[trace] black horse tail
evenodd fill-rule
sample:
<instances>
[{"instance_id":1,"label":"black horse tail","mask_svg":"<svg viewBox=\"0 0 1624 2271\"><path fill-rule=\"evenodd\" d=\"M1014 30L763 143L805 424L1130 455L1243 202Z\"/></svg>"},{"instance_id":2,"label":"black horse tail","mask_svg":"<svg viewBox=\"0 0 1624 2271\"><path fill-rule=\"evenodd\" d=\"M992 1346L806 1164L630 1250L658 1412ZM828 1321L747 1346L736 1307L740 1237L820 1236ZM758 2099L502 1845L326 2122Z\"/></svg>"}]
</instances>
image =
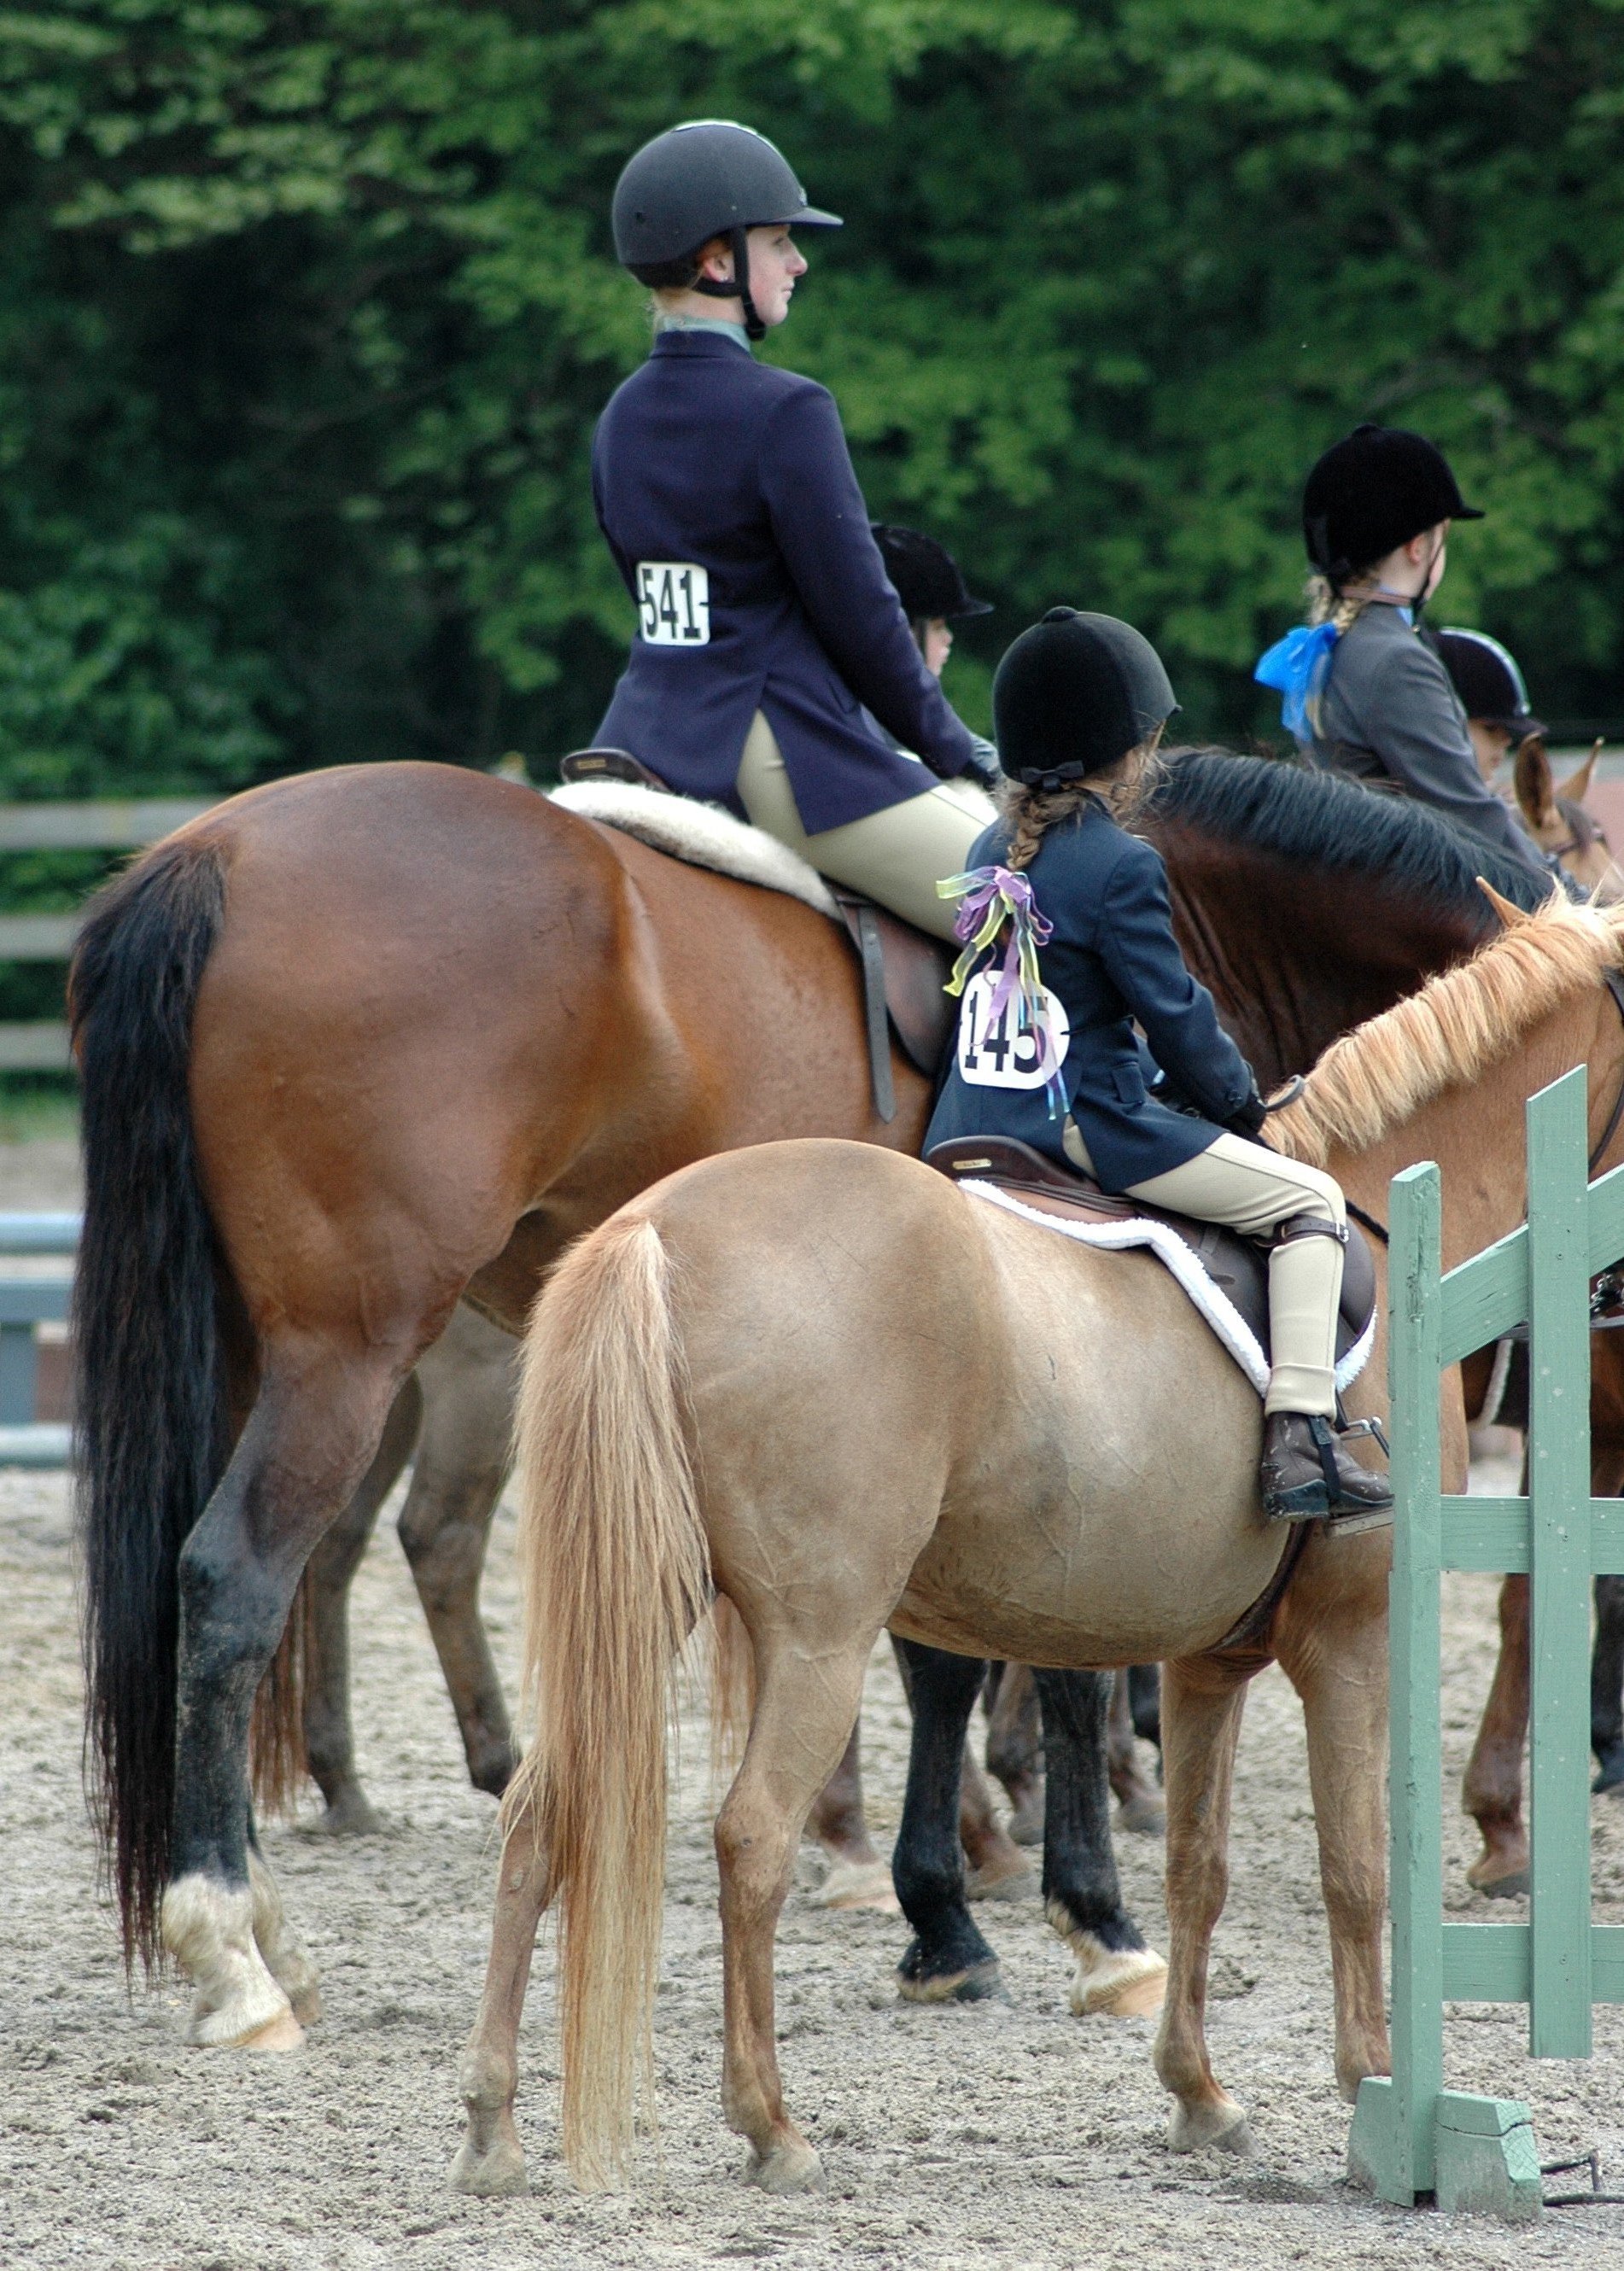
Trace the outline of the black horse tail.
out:
<instances>
[{"instance_id":1,"label":"black horse tail","mask_svg":"<svg viewBox=\"0 0 1624 2271\"><path fill-rule=\"evenodd\" d=\"M73 959L68 995L82 1089L86 1203L73 1301L77 1457L86 1588L86 1766L92 1812L120 1910L126 1963L159 1961L160 1897L168 1872L174 1798L179 1552L223 1471L228 1449L214 1243L200 1183L188 1094L193 1011L203 972L224 920L225 869L218 845L184 836L159 847L108 885L93 904Z\"/></svg>"}]
</instances>

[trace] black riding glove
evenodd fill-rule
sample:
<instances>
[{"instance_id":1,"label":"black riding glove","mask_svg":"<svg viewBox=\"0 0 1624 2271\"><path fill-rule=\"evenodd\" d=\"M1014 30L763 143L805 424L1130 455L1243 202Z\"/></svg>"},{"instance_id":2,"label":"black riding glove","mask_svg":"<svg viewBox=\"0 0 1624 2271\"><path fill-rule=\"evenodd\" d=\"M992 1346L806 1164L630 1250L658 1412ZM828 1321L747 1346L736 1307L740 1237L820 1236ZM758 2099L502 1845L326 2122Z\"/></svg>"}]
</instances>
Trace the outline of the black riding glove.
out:
<instances>
[{"instance_id":1,"label":"black riding glove","mask_svg":"<svg viewBox=\"0 0 1624 2271\"><path fill-rule=\"evenodd\" d=\"M1246 1140L1256 1142L1260 1137L1267 1118L1268 1107L1254 1083L1244 1104L1231 1114L1226 1123L1229 1131Z\"/></svg>"},{"instance_id":2,"label":"black riding glove","mask_svg":"<svg viewBox=\"0 0 1624 2271\"><path fill-rule=\"evenodd\" d=\"M995 745L980 736L974 736L971 760L961 778L972 779L991 794L996 795L1004 785L1005 778Z\"/></svg>"}]
</instances>

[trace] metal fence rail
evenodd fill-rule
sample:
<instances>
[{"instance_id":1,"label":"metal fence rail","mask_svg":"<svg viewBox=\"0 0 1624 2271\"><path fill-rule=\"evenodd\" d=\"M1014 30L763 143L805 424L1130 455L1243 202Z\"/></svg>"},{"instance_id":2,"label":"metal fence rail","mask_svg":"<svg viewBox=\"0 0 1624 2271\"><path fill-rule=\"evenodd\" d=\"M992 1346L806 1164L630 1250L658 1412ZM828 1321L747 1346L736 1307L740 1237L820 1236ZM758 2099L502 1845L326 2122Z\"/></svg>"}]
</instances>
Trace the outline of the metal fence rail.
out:
<instances>
[{"instance_id":1,"label":"metal fence rail","mask_svg":"<svg viewBox=\"0 0 1624 2271\"><path fill-rule=\"evenodd\" d=\"M1412 1167L1392 1183L1389 1337L1396 1523L1389 1599L1393 2078L1362 2082L1350 2144L1350 2173L1387 2200L1408 2204L1430 2193L1441 2208L1485 2208L1516 2216L1541 2213L1540 2174L1529 2110L1519 2102L1445 2090L1443 2062L1444 2000L1526 2002L1532 2057L1588 2058L1593 2002L1624 2001L1624 1929L1590 1924L1589 1724L1590 1603L1592 1575L1624 1574L1624 1503L1590 1499L1589 1280L1624 1254L1624 1168L1587 1187L1586 1071L1580 1067L1528 1102L1528 1224L1445 1276L1441 1263L1441 1186L1435 1165ZM1440 1576L1444 1569L1531 1574L1531 1914L1527 1924L1447 1924L1443 1921ZM1501 1499L1452 1497L1440 1493L1440 1373L1525 1322L1530 1327L1529 1496Z\"/></svg>"},{"instance_id":2,"label":"metal fence rail","mask_svg":"<svg viewBox=\"0 0 1624 2271\"><path fill-rule=\"evenodd\" d=\"M36 1419L39 1368L38 1325L67 1322L73 1280L71 1267L48 1276L0 1276L0 1466L61 1467L70 1463L71 1428L66 1424ZM82 1218L75 1213L0 1213L0 1260L64 1257L70 1263L77 1249Z\"/></svg>"},{"instance_id":3,"label":"metal fence rail","mask_svg":"<svg viewBox=\"0 0 1624 2271\"><path fill-rule=\"evenodd\" d=\"M152 844L209 808L212 800L154 799L0 804L0 853L47 850L134 850ZM0 961L66 961L71 953L80 918L73 913L36 914L0 912ZM61 1021L0 1022L0 1071L66 1070L71 1066L67 1028Z\"/></svg>"}]
</instances>

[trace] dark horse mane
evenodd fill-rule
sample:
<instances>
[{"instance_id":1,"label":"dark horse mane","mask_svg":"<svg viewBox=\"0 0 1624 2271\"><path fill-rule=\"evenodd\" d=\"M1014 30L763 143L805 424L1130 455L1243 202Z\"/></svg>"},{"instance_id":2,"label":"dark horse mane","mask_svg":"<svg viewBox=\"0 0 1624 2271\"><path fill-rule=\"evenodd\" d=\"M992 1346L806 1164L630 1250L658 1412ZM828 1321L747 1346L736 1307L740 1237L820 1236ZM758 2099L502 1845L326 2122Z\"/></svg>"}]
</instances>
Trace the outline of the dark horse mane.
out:
<instances>
[{"instance_id":1,"label":"dark horse mane","mask_svg":"<svg viewBox=\"0 0 1624 2271\"><path fill-rule=\"evenodd\" d=\"M1168 751L1163 777L1145 808L1146 820L1188 824L1244 848L1270 853L1292 863L1365 877L1460 913L1486 937L1499 926L1476 881L1480 876L1513 904L1531 912L1550 893L1536 875L1483 839L1466 834L1429 808L1406 797L1374 793L1345 778L1285 761L1244 756L1213 747Z\"/></svg>"}]
</instances>

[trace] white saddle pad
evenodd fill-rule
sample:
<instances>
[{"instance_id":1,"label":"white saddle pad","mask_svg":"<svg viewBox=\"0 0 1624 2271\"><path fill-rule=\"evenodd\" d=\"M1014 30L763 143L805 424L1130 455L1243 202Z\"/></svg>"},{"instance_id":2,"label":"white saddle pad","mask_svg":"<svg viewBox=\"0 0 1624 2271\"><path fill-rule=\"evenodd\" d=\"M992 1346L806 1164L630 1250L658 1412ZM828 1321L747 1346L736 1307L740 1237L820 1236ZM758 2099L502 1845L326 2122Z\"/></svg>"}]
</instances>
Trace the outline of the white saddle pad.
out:
<instances>
[{"instance_id":1,"label":"white saddle pad","mask_svg":"<svg viewBox=\"0 0 1624 2271\"><path fill-rule=\"evenodd\" d=\"M1138 1217L1094 1224L1066 1219L1029 1206L1008 1190L980 1180L957 1181L957 1187L1033 1225L1104 1251L1148 1248L1168 1269L1260 1396L1267 1388L1270 1369L1267 1358L1249 1324L1183 1239L1160 1221ZM1337 1365L1336 1381L1338 1390L1345 1390L1361 1374L1374 1340L1374 1312L1363 1334Z\"/></svg>"},{"instance_id":2,"label":"white saddle pad","mask_svg":"<svg viewBox=\"0 0 1624 2271\"><path fill-rule=\"evenodd\" d=\"M836 920L842 920L829 887L807 860L762 830L738 819L719 806L626 782L584 781L562 786L549 793L551 800L575 815L617 829L674 858L748 883L785 893Z\"/></svg>"}]
</instances>

